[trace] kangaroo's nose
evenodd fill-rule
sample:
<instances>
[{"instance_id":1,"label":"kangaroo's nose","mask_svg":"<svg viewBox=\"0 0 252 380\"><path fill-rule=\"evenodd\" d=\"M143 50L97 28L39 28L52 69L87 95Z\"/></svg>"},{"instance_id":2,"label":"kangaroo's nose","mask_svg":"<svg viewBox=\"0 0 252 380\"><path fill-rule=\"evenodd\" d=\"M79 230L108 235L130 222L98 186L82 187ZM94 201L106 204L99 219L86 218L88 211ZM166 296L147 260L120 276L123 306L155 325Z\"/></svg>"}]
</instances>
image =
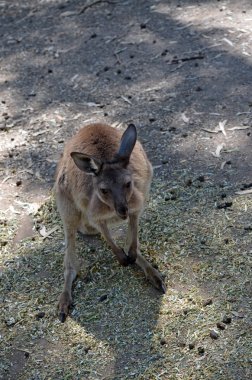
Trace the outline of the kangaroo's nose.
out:
<instances>
[{"instance_id":1,"label":"kangaroo's nose","mask_svg":"<svg viewBox=\"0 0 252 380\"><path fill-rule=\"evenodd\" d=\"M124 205L122 205L117 208L117 213L120 218L125 219L128 217L128 207Z\"/></svg>"}]
</instances>

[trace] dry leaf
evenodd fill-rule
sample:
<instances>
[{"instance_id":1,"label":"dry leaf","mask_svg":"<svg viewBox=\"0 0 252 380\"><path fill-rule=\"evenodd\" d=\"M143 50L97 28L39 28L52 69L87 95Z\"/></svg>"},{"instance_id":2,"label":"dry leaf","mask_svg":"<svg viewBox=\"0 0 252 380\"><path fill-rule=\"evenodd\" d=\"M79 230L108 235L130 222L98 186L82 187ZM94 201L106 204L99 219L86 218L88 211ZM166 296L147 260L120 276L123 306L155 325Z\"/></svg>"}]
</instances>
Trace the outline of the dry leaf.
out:
<instances>
[{"instance_id":1,"label":"dry leaf","mask_svg":"<svg viewBox=\"0 0 252 380\"><path fill-rule=\"evenodd\" d=\"M226 135L225 126L227 122L227 120L226 120L219 122L219 127L220 131L224 134L225 137Z\"/></svg>"},{"instance_id":2,"label":"dry leaf","mask_svg":"<svg viewBox=\"0 0 252 380\"><path fill-rule=\"evenodd\" d=\"M217 158L221 157L220 156L221 151L225 145L223 142L221 145L220 143L217 147L215 152L212 152L212 155Z\"/></svg>"},{"instance_id":3,"label":"dry leaf","mask_svg":"<svg viewBox=\"0 0 252 380\"><path fill-rule=\"evenodd\" d=\"M181 116L182 120L186 123L188 123L190 119L184 114L186 113L182 113Z\"/></svg>"},{"instance_id":4,"label":"dry leaf","mask_svg":"<svg viewBox=\"0 0 252 380\"><path fill-rule=\"evenodd\" d=\"M238 127L240 126L234 126L236 127L228 128L229 131L240 130L245 130L250 128L250 126L242 126Z\"/></svg>"},{"instance_id":5,"label":"dry leaf","mask_svg":"<svg viewBox=\"0 0 252 380\"><path fill-rule=\"evenodd\" d=\"M247 190L243 190L235 192L235 194L239 195L243 195L252 194L252 189L245 189Z\"/></svg>"},{"instance_id":6,"label":"dry leaf","mask_svg":"<svg viewBox=\"0 0 252 380\"><path fill-rule=\"evenodd\" d=\"M45 226L41 226L43 227L39 230L39 232L43 239L46 239L48 237L54 232L58 229L59 229L59 226L56 226L47 232Z\"/></svg>"},{"instance_id":7,"label":"dry leaf","mask_svg":"<svg viewBox=\"0 0 252 380\"><path fill-rule=\"evenodd\" d=\"M223 41L227 43L228 45L233 46L234 46L233 42L226 38L223 38Z\"/></svg>"}]
</instances>

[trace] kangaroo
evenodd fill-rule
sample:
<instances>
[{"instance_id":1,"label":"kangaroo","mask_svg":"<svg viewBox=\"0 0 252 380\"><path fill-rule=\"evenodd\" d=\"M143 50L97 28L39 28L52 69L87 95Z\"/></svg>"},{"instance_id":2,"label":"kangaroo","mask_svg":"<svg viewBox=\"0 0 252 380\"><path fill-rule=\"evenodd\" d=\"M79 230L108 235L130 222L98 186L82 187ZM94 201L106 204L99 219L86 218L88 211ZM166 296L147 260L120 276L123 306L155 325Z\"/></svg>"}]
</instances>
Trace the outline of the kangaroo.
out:
<instances>
[{"instance_id":1,"label":"kangaroo","mask_svg":"<svg viewBox=\"0 0 252 380\"><path fill-rule=\"evenodd\" d=\"M77 231L87 234L93 234L100 233L105 239L121 265L126 266L135 262L144 272L147 278L156 288L165 293L165 285L160 274L141 254L139 249L138 230L139 219L147 200L153 172L152 167L141 144L137 139L137 132L134 124L130 124L124 133L108 125L97 123L85 126L66 144L63 155L58 164L56 174L55 191L57 207L63 223L65 238L64 277L64 287L59 299L59 318L63 323L68 315L72 300L72 284L79 271L79 262L75 252L75 243ZM117 245L110 234L109 225L118 222L128 220L127 242L129 247L127 253Z\"/></svg>"}]
</instances>

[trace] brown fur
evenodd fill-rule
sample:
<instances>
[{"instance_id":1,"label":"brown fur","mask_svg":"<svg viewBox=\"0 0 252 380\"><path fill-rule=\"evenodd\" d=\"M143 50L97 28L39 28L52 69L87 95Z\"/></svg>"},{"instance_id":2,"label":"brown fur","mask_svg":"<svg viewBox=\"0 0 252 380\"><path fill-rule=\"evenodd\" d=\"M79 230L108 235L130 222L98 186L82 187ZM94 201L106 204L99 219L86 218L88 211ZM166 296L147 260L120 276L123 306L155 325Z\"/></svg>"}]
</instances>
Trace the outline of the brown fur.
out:
<instances>
[{"instance_id":1,"label":"brown fur","mask_svg":"<svg viewBox=\"0 0 252 380\"><path fill-rule=\"evenodd\" d=\"M64 322L71 302L71 293L72 283L78 272L79 268L78 259L75 254L75 237L77 230L87 233L101 233L107 241L118 260L124 266L135 261L143 270L155 287L165 291L165 286L159 274L143 257L139 252L138 233L138 222L148 196L152 175L152 167L139 141L132 144L133 149L126 162L117 157L122 137L122 132L107 125L98 123L85 126L66 144L63 155L57 167L55 189L57 205L63 222L66 242L66 252L64 261L65 269L65 281L64 288L59 301L60 318ZM127 256L122 248L118 247L110 235L109 224L121 221L128 218L128 236L129 250ZM91 169L101 162L99 175L93 175L81 170L71 156L72 152L78 152L94 159ZM109 194L102 194L105 190Z\"/></svg>"}]
</instances>

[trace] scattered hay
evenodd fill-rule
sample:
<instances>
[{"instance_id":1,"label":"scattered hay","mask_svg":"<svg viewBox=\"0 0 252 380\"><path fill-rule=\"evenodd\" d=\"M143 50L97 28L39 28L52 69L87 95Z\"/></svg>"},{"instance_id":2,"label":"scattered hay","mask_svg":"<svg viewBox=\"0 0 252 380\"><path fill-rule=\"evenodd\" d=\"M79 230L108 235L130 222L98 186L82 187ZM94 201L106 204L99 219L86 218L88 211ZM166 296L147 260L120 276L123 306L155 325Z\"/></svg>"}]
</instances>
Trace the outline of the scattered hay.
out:
<instances>
[{"instance_id":1,"label":"scattered hay","mask_svg":"<svg viewBox=\"0 0 252 380\"><path fill-rule=\"evenodd\" d=\"M56 305L63 281L63 230L52 198L34 216L37 233L35 239L26 239L13 249L12 239L16 226L14 222L1 220L2 253L0 258L1 278L1 322L0 330L1 357L0 378L39 379L184 379L245 379L250 377L251 355L251 301L249 297L251 273L251 254L248 250L251 239L251 231L246 229L252 210L252 197L232 197L232 209L219 209L217 205L224 190L219 188L203 178L188 182L183 174L179 180L168 185L164 180L154 182L151 200L142 219L140 237L143 254L165 274L168 289L165 296L159 295L146 281L142 273L136 268L120 268L110 251L100 239L88 239L78 238L78 249L80 257L85 263L85 279L77 279L74 290L74 306L71 315L63 325L57 319ZM221 330L217 326L226 314L231 318L231 323ZM45 225L47 231L53 231L49 239L44 239L38 232ZM212 340L209 331L218 329L218 339Z\"/></svg>"}]
</instances>

